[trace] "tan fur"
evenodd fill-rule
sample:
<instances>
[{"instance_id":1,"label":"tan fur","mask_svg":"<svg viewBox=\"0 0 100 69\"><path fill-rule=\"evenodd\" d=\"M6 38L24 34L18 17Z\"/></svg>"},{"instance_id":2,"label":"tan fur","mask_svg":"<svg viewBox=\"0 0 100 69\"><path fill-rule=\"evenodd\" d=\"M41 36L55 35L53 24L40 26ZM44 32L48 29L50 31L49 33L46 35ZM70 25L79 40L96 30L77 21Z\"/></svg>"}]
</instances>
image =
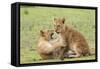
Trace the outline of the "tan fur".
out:
<instances>
[{"instance_id":1,"label":"tan fur","mask_svg":"<svg viewBox=\"0 0 100 69\"><path fill-rule=\"evenodd\" d=\"M75 52L75 55L69 55L69 57L79 57L83 55L84 56L85 55L89 55L90 53L89 47L87 42L86 41L86 40L82 34L71 27L68 26L63 23L65 23L65 19L64 18L60 19L62 18L54 18L54 23L55 31L60 34L58 35L61 35L63 40L67 45L66 46L66 48L67 53L70 49L74 54ZM64 51L63 53L65 53Z\"/></svg>"},{"instance_id":2,"label":"tan fur","mask_svg":"<svg viewBox=\"0 0 100 69\"><path fill-rule=\"evenodd\" d=\"M56 59L61 59L62 61L64 57L64 53L63 53L67 44L65 44L61 36L60 35L57 37L57 39L52 40L49 42L53 45L54 49L53 55L54 55Z\"/></svg>"},{"instance_id":3,"label":"tan fur","mask_svg":"<svg viewBox=\"0 0 100 69\"><path fill-rule=\"evenodd\" d=\"M62 58L58 56L60 50L63 50L61 49L63 45L61 45L61 43L59 39L54 40L50 40L52 39L52 34L55 32L51 30L43 30L41 31L40 32L40 38L38 42L37 51L42 58L43 59L48 59L59 58L57 57ZM63 43L62 42L62 44L63 44Z\"/></svg>"}]
</instances>

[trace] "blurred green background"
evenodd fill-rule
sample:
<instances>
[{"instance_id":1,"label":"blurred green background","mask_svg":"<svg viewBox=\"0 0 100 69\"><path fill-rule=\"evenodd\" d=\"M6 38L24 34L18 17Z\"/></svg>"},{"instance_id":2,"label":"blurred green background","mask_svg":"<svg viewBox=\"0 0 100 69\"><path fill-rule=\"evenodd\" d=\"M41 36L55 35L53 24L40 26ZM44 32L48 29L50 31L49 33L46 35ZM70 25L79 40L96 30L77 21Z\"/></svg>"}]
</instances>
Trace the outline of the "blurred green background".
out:
<instances>
[{"instance_id":1,"label":"blurred green background","mask_svg":"<svg viewBox=\"0 0 100 69\"><path fill-rule=\"evenodd\" d=\"M32 63L45 62L60 61L58 60L40 60L41 58L38 53L37 53L35 49L36 49L37 43L39 36L39 31L42 29L53 29L53 20L55 17L57 18L61 17L60 18L64 17L66 20L66 24L73 26L73 27L83 34L85 38L86 38L91 49L91 52L94 52L95 50L95 10L91 9L83 9L67 8L60 8L47 7L31 6L21 6L20 9L20 63L23 64L28 63ZM67 58L63 61L73 61L84 60L88 60L95 59L95 55L90 55L92 56L87 56L79 58Z\"/></svg>"}]
</instances>

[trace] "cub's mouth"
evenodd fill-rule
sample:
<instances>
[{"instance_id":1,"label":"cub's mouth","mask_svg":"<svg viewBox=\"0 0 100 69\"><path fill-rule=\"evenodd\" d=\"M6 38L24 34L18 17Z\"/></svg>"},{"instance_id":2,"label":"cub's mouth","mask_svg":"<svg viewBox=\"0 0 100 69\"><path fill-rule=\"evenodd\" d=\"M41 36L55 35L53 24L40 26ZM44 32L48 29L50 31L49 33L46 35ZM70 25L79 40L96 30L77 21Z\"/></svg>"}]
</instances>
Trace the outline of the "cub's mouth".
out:
<instances>
[{"instance_id":1,"label":"cub's mouth","mask_svg":"<svg viewBox=\"0 0 100 69\"><path fill-rule=\"evenodd\" d=\"M55 30L55 31L58 35L60 32L61 31Z\"/></svg>"},{"instance_id":2,"label":"cub's mouth","mask_svg":"<svg viewBox=\"0 0 100 69\"><path fill-rule=\"evenodd\" d=\"M61 32L57 31L55 32L58 34Z\"/></svg>"},{"instance_id":3,"label":"cub's mouth","mask_svg":"<svg viewBox=\"0 0 100 69\"><path fill-rule=\"evenodd\" d=\"M61 32L56 32L58 34Z\"/></svg>"}]
</instances>

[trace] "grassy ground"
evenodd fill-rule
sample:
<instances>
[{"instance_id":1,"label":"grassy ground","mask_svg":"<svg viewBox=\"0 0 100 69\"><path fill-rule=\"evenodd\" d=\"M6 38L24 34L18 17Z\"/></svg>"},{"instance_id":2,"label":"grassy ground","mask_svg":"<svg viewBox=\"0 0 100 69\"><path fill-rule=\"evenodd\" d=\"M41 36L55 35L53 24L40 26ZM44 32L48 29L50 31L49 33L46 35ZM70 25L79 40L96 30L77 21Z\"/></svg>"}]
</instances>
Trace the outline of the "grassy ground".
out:
<instances>
[{"instance_id":1,"label":"grassy ground","mask_svg":"<svg viewBox=\"0 0 100 69\"><path fill-rule=\"evenodd\" d=\"M93 48L93 52L94 52L95 46L95 10L80 9L76 9L68 8L67 9L63 8L56 8L40 7L27 7L21 6L20 15L21 13L21 34L20 32L21 39L20 52L21 50L20 55L21 53L20 57L21 55L20 61L21 59L20 63L33 63L40 62L41 57L40 57L34 49L36 48L38 39L39 37L39 31L42 29L53 29L53 24L52 24L54 16L55 17L64 17L66 20L66 24L72 25L74 27L84 35L87 40L89 45L92 50ZM65 61L71 61L84 60L88 60L95 59L95 55L91 55L93 56L89 56L78 58L66 58ZM49 62L52 60L41 60L42 63L44 61ZM55 61L57 60L53 60L51 61Z\"/></svg>"}]
</instances>

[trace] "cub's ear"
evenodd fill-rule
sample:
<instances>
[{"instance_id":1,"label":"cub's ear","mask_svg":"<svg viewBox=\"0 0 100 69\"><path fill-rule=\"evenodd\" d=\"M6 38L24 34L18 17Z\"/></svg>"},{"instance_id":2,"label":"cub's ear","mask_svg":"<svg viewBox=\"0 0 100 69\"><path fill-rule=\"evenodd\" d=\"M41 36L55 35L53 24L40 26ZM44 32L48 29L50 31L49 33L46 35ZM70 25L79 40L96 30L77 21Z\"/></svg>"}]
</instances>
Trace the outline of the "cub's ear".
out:
<instances>
[{"instance_id":1,"label":"cub's ear","mask_svg":"<svg viewBox=\"0 0 100 69\"><path fill-rule=\"evenodd\" d=\"M43 36L44 36L44 31L42 30L40 30L40 35Z\"/></svg>"},{"instance_id":2,"label":"cub's ear","mask_svg":"<svg viewBox=\"0 0 100 69\"><path fill-rule=\"evenodd\" d=\"M64 25L65 21L65 18L62 18L62 22Z\"/></svg>"}]
</instances>

